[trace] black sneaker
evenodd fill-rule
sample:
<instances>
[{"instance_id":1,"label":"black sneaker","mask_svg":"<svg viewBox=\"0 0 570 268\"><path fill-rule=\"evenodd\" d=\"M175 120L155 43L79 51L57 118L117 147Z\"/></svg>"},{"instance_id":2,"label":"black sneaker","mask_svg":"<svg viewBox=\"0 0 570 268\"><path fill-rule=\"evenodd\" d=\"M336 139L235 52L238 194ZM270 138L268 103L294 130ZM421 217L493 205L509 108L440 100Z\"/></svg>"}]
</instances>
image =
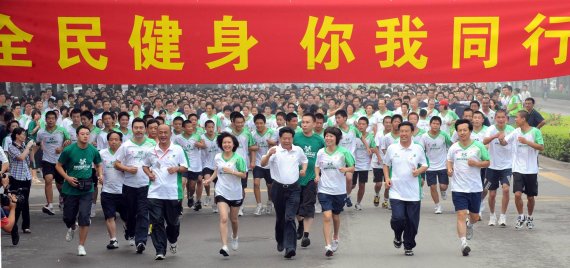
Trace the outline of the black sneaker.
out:
<instances>
[{"instance_id":1,"label":"black sneaker","mask_svg":"<svg viewBox=\"0 0 570 268\"><path fill-rule=\"evenodd\" d=\"M299 225L297 229L297 240L301 240L299 239L303 238L304 230L304 225L302 220L301 222L300 220Z\"/></svg>"},{"instance_id":2,"label":"black sneaker","mask_svg":"<svg viewBox=\"0 0 570 268\"><path fill-rule=\"evenodd\" d=\"M284 258L290 259L291 258L295 256L296 254L296 253L295 249L289 248L286 251L285 256L284 254Z\"/></svg>"},{"instance_id":3,"label":"black sneaker","mask_svg":"<svg viewBox=\"0 0 570 268\"><path fill-rule=\"evenodd\" d=\"M225 257L228 257L229 256L227 247L225 246L223 246L219 251L219 253Z\"/></svg>"},{"instance_id":4,"label":"black sneaker","mask_svg":"<svg viewBox=\"0 0 570 268\"><path fill-rule=\"evenodd\" d=\"M15 224L14 223L11 233L11 237L12 243L14 246L18 245L20 237L19 234L18 230L18 226Z\"/></svg>"},{"instance_id":5,"label":"black sneaker","mask_svg":"<svg viewBox=\"0 0 570 268\"><path fill-rule=\"evenodd\" d=\"M139 243L136 248L136 253L138 254L142 254L144 252L145 248L145 244L141 243Z\"/></svg>"},{"instance_id":6,"label":"black sneaker","mask_svg":"<svg viewBox=\"0 0 570 268\"><path fill-rule=\"evenodd\" d=\"M350 196L348 196L345 200L346 205L347 207L351 207L353 206Z\"/></svg>"},{"instance_id":7,"label":"black sneaker","mask_svg":"<svg viewBox=\"0 0 570 268\"><path fill-rule=\"evenodd\" d=\"M462 255L465 256L469 256L469 254L471 250L469 246L468 245L464 245L463 247L462 245Z\"/></svg>"},{"instance_id":8,"label":"black sneaker","mask_svg":"<svg viewBox=\"0 0 570 268\"><path fill-rule=\"evenodd\" d=\"M301 247L308 247L310 244L310 239L307 237L303 237L301 241Z\"/></svg>"},{"instance_id":9,"label":"black sneaker","mask_svg":"<svg viewBox=\"0 0 570 268\"><path fill-rule=\"evenodd\" d=\"M405 249L405 255L408 256L414 256L414 253L412 249Z\"/></svg>"},{"instance_id":10,"label":"black sneaker","mask_svg":"<svg viewBox=\"0 0 570 268\"><path fill-rule=\"evenodd\" d=\"M202 205L201 201L197 201L194 206L194 211L200 211L198 210L202 209Z\"/></svg>"},{"instance_id":11,"label":"black sneaker","mask_svg":"<svg viewBox=\"0 0 570 268\"><path fill-rule=\"evenodd\" d=\"M194 206L194 202L193 198L189 198L187 204L188 207L191 208Z\"/></svg>"},{"instance_id":12,"label":"black sneaker","mask_svg":"<svg viewBox=\"0 0 570 268\"><path fill-rule=\"evenodd\" d=\"M53 208L52 208L45 206L43 207L42 208L42 212L51 216L55 215L54 210L53 212Z\"/></svg>"},{"instance_id":13,"label":"black sneaker","mask_svg":"<svg viewBox=\"0 0 570 268\"><path fill-rule=\"evenodd\" d=\"M284 249L284 248L283 244L279 244L278 242L277 246L277 250L278 252L282 252Z\"/></svg>"},{"instance_id":14,"label":"black sneaker","mask_svg":"<svg viewBox=\"0 0 570 268\"><path fill-rule=\"evenodd\" d=\"M394 239L393 242L394 247L397 248L401 248L402 244L402 241L400 240Z\"/></svg>"},{"instance_id":15,"label":"black sneaker","mask_svg":"<svg viewBox=\"0 0 570 268\"><path fill-rule=\"evenodd\" d=\"M109 244L106 246L109 250L118 248L119 247L118 245L118 241L116 240L110 240Z\"/></svg>"}]
</instances>

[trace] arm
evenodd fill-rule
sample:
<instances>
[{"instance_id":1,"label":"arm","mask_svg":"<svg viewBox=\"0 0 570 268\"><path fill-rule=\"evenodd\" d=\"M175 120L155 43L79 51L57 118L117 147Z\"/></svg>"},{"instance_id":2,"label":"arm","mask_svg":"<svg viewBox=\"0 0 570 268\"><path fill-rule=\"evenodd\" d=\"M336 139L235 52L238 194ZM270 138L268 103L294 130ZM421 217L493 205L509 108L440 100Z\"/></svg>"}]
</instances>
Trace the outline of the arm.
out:
<instances>
[{"instance_id":1,"label":"arm","mask_svg":"<svg viewBox=\"0 0 570 268\"><path fill-rule=\"evenodd\" d=\"M391 182L389 167L390 166L385 165L383 166L384 178L385 176L386 189L388 189L390 188L392 183Z\"/></svg>"},{"instance_id":2,"label":"arm","mask_svg":"<svg viewBox=\"0 0 570 268\"><path fill-rule=\"evenodd\" d=\"M114 164L114 166L117 170L130 173L133 174L137 174L138 170L137 167L133 167L124 165L118 160L116 160Z\"/></svg>"},{"instance_id":3,"label":"arm","mask_svg":"<svg viewBox=\"0 0 570 268\"><path fill-rule=\"evenodd\" d=\"M453 162L452 162L448 160L447 163L447 172L449 177L452 177L453 175L454 170L453 169Z\"/></svg>"},{"instance_id":4,"label":"arm","mask_svg":"<svg viewBox=\"0 0 570 268\"><path fill-rule=\"evenodd\" d=\"M482 168L486 168L490 166L490 161L488 160L479 161L471 159L468 160L468 165L474 167Z\"/></svg>"},{"instance_id":5,"label":"arm","mask_svg":"<svg viewBox=\"0 0 570 268\"><path fill-rule=\"evenodd\" d=\"M315 167L315 180L314 178L315 183L317 183L318 184L320 180L320 168L316 166Z\"/></svg>"},{"instance_id":6,"label":"arm","mask_svg":"<svg viewBox=\"0 0 570 268\"><path fill-rule=\"evenodd\" d=\"M95 164L97 177L98 177L98 181L102 184L104 181L103 164L101 163L97 164Z\"/></svg>"},{"instance_id":7,"label":"arm","mask_svg":"<svg viewBox=\"0 0 570 268\"><path fill-rule=\"evenodd\" d=\"M64 177L64 178L71 186L76 187L78 182L76 178L68 176L61 163L58 161L56 164L56 170L60 175Z\"/></svg>"},{"instance_id":8,"label":"arm","mask_svg":"<svg viewBox=\"0 0 570 268\"><path fill-rule=\"evenodd\" d=\"M538 129L542 128L546 123L546 120L543 119L537 126Z\"/></svg>"},{"instance_id":9,"label":"arm","mask_svg":"<svg viewBox=\"0 0 570 268\"><path fill-rule=\"evenodd\" d=\"M487 145L495 139L500 137L500 132L499 132L495 133L495 134L488 137L485 137L482 144Z\"/></svg>"},{"instance_id":10,"label":"arm","mask_svg":"<svg viewBox=\"0 0 570 268\"><path fill-rule=\"evenodd\" d=\"M269 162L270 158L276 151L276 147L271 147L268 152L262 157L261 162L261 166L267 166Z\"/></svg>"},{"instance_id":11,"label":"arm","mask_svg":"<svg viewBox=\"0 0 570 268\"><path fill-rule=\"evenodd\" d=\"M532 141L526 139L522 137L519 137L519 142L523 144L525 144L536 150L541 151L545 150L544 149L544 145L536 143Z\"/></svg>"},{"instance_id":12,"label":"arm","mask_svg":"<svg viewBox=\"0 0 570 268\"><path fill-rule=\"evenodd\" d=\"M229 174L232 175L236 176L242 179L245 179L247 175L247 173L238 171L227 167L224 167L223 170L224 172Z\"/></svg>"},{"instance_id":13,"label":"arm","mask_svg":"<svg viewBox=\"0 0 570 268\"><path fill-rule=\"evenodd\" d=\"M212 175L211 175L209 179L203 181L204 184L208 184L212 181L217 178L217 169L214 169L214 171Z\"/></svg>"},{"instance_id":14,"label":"arm","mask_svg":"<svg viewBox=\"0 0 570 268\"><path fill-rule=\"evenodd\" d=\"M154 181L156 178L155 174L152 171L149 167L145 166L143 166L143 172L149 177L150 181Z\"/></svg>"}]
</instances>

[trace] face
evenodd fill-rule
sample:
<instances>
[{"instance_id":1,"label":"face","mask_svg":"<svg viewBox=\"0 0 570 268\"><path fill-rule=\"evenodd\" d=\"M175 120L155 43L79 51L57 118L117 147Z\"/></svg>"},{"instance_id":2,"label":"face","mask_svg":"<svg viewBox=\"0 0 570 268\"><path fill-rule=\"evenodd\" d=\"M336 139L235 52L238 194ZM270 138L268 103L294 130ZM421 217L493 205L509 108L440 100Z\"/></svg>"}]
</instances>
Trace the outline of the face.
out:
<instances>
[{"instance_id":1,"label":"face","mask_svg":"<svg viewBox=\"0 0 570 268\"><path fill-rule=\"evenodd\" d=\"M372 106L368 106L367 105L366 110L367 115L372 115L374 111Z\"/></svg>"},{"instance_id":2,"label":"face","mask_svg":"<svg viewBox=\"0 0 570 268\"><path fill-rule=\"evenodd\" d=\"M128 128L129 119L130 118L126 116L122 116L119 120L120 127L126 128L127 126Z\"/></svg>"},{"instance_id":3,"label":"face","mask_svg":"<svg viewBox=\"0 0 570 268\"><path fill-rule=\"evenodd\" d=\"M499 126L503 126L505 125L507 121L507 117L505 113L503 112L499 112L501 113L496 113L495 117L495 121Z\"/></svg>"},{"instance_id":4,"label":"face","mask_svg":"<svg viewBox=\"0 0 570 268\"><path fill-rule=\"evenodd\" d=\"M214 124L207 124L205 127L205 128L207 135L211 135L210 136L214 134L215 130L215 128Z\"/></svg>"},{"instance_id":5,"label":"face","mask_svg":"<svg viewBox=\"0 0 570 268\"><path fill-rule=\"evenodd\" d=\"M307 133L313 130L314 126L314 122L312 117L308 116L303 116L302 120L302 124L301 126L303 130L303 132Z\"/></svg>"},{"instance_id":6,"label":"face","mask_svg":"<svg viewBox=\"0 0 570 268\"><path fill-rule=\"evenodd\" d=\"M402 126L399 131L400 135L400 138L401 142L405 142L403 143L409 142L412 135L412 131L410 126Z\"/></svg>"},{"instance_id":7,"label":"face","mask_svg":"<svg viewBox=\"0 0 570 268\"><path fill-rule=\"evenodd\" d=\"M51 127L55 126L57 119L58 118L54 115L50 115L46 117L46 125L51 128Z\"/></svg>"},{"instance_id":8,"label":"face","mask_svg":"<svg viewBox=\"0 0 570 268\"><path fill-rule=\"evenodd\" d=\"M245 122L244 118L235 118L234 121L234 127L235 127L237 131L241 131L243 129Z\"/></svg>"},{"instance_id":9,"label":"face","mask_svg":"<svg viewBox=\"0 0 570 268\"><path fill-rule=\"evenodd\" d=\"M169 126L164 124L157 127L158 134L159 142L163 144L166 144L170 142L171 135L171 131ZM156 124L151 124L151 126L154 126Z\"/></svg>"},{"instance_id":10,"label":"face","mask_svg":"<svg viewBox=\"0 0 570 268\"><path fill-rule=\"evenodd\" d=\"M290 133L282 133L284 134L280 136L279 141L280 139L280 144L285 148L290 148L292 144L293 139L293 135Z\"/></svg>"},{"instance_id":11,"label":"face","mask_svg":"<svg viewBox=\"0 0 570 268\"><path fill-rule=\"evenodd\" d=\"M177 120L173 121L173 126L174 130L178 133L182 130L182 121L180 120Z\"/></svg>"},{"instance_id":12,"label":"face","mask_svg":"<svg viewBox=\"0 0 570 268\"><path fill-rule=\"evenodd\" d=\"M222 148L224 152L232 152L234 145L233 141L231 137L225 137L222 141Z\"/></svg>"},{"instance_id":13,"label":"face","mask_svg":"<svg viewBox=\"0 0 570 268\"><path fill-rule=\"evenodd\" d=\"M315 129L323 129L324 121L324 119L321 119L317 118L315 122Z\"/></svg>"},{"instance_id":14,"label":"face","mask_svg":"<svg viewBox=\"0 0 570 268\"><path fill-rule=\"evenodd\" d=\"M277 116L276 118L276 122L278 126L283 126L285 123L285 119L281 116Z\"/></svg>"},{"instance_id":15,"label":"face","mask_svg":"<svg viewBox=\"0 0 570 268\"><path fill-rule=\"evenodd\" d=\"M409 116L408 119L408 121L412 123L415 127L416 126L419 120L418 116L414 115L413 116Z\"/></svg>"},{"instance_id":16,"label":"face","mask_svg":"<svg viewBox=\"0 0 570 268\"><path fill-rule=\"evenodd\" d=\"M78 142L83 143L88 143L90 135L90 131L87 129L81 129L78 134L77 136Z\"/></svg>"},{"instance_id":17,"label":"face","mask_svg":"<svg viewBox=\"0 0 570 268\"><path fill-rule=\"evenodd\" d=\"M261 119L259 119L255 121L255 125L257 130L260 132L264 130L265 128L265 122Z\"/></svg>"},{"instance_id":18,"label":"face","mask_svg":"<svg viewBox=\"0 0 570 268\"><path fill-rule=\"evenodd\" d=\"M344 125L346 122L347 118L340 115L335 115L335 117L336 121L339 126L344 126Z\"/></svg>"},{"instance_id":19,"label":"face","mask_svg":"<svg viewBox=\"0 0 570 268\"><path fill-rule=\"evenodd\" d=\"M392 120L390 119L385 119L387 120L383 120L383 125L386 131L392 131Z\"/></svg>"},{"instance_id":20,"label":"face","mask_svg":"<svg viewBox=\"0 0 570 268\"><path fill-rule=\"evenodd\" d=\"M118 149L119 148L121 144L121 140L118 134L115 134L111 135L108 141L109 146L114 150Z\"/></svg>"},{"instance_id":21,"label":"face","mask_svg":"<svg viewBox=\"0 0 570 268\"><path fill-rule=\"evenodd\" d=\"M457 132L460 140L462 141L466 141L470 138L471 132L469 129L468 124L459 124L457 128Z\"/></svg>"},{"instance_id":22,"label":"face","mask_svg":"<svg viewBox=\"0 0 570 268\"><path fill-rule=\"evenodd\" d=\"M298 124L298 119L297 117L293 117L288 123L288 126L294 129L295 130L297 128Z\"/></svg>"},{"instance_id":23,"label":"face","mask_svg":"<svg viewBox=\"0 0 570 268\"><path fill-rule=\"evenodd\" d=\"M368 127L368 123L367 122L363 120L359 120L357 124L357 127L360 132L365 132Z\"/></svg>"},{"instance_id":24,"label":"face","mask_svg":"<svg viewBox=\"0 0 570 268\"><path fill-rule=\"evenodd\" d=\"M483 125L484 120L483 116L479 114L475 114L473 117L473 125L479 127Z\"/></svg>"},{"instance_id":25,"label":"face","mask_svg":"<svg viewBox=\"0 0 570 268\"><path fill-rule=\"evenodd\" d=\"M386 104L384 100L379 100L378 102L378 106L380 110L385 110L386 108Z\"/></svg>"},{"instance_id":26,"label":"face","mask_svg":"<svg viewBox=\"0 0 570 268\"><path fill-rule=\"evenodd\" d=\"M114 121L112 117L108 115L107 115L103 118L103 122L106 128L112 128L114 124Z\"/></svg>"},{"instance_id":27,"label":"face","mask_svg":"<svg viewBox=\"0 0 570 268\"><path fill-rule=\"evenodd\" d=\"M401 120L398 118L394 120L392 120L391 125L392 123L392 128L393 130L397 130L399 125L401 124Z\"/></svg>"},{"instance_id":28,"label":"face","mask_svg":"<svg viewBox=\"0 0 570 268\"><path fill-rule=\"evenodd\" d=\"M26 133L25 131L23 132L19 133L21 134L16 135L16 138L18 142L25 142L26 138Z\"/></svg>"},{"instance_id":29,"label":"face","mask_svg":"<svg viewBox=\"0 0 570 268\"><path fill-rule=\"evenodd\" d=\"M148 137L154 138L157 137L158 131L158 124L156 123L152 123L154 124L149 124L147 129L147 133Z\"/></svg>"},{"instance_id":30,"label":"face","mask_svg":"<svg viewBox=\"0 0 570 268\"><path fill-rule=\"evenodd\" d=\"M85 116L81 116L80 119L81 117L81 124L85 126L89 127L93 124L92 121L92 120Z\"/></svg>"},{"instance_id":31,"label":"face","mask_svg":"<svg viewBox=\"0 0 570 268\"><path fill-rule=\"evenodd\" d=\"M470 120L470 121L473 120L473 113L469 111L465 111L467 112L464 112L463 117L463 119Z\"/></svg>"},{"instance_id":32,"label":"face","mask_svg":"<svg viewBox=\"0 0 570 268\"><path fill-rule=\"evenodd\" d=\"M137 122L133 124L132 129L134 137L139 139L144 137L146 130L145 126L143 122Z\"/></svg>"},{"instance_id":33,"label":"face","mask_svg":"<svg viewBox=\"0 0 570 268\"><path fill-rule=\"evenodd\" d=\"M440 121L436 120L435 120L430 123L430 127L433 132L438 132L440 129L441 125Z\"/></svg>"},{"instance_id":34,"label":"face","mask_svg":"<svg viewBox=\"0 0 570 268\"><path fill-rule=\"evenodd\" d=\"M470 108L474 111L478 111L479 110L479 106L476 104L474 103L470 105Z\"/></svg>"},{"instance_id":35,"label":"face","mask_svg":"<svg viewBox=\"0 0 570 268\"><path fill-rule=\"evenodd\" d=\"M325 143L327 147L335 146L336 144L336 136L330 133L326 133L324 139L325 137Z\"/></svg>"},{"instance_id":36,"label":"face","mask_svg":"<svg viewBox=\"0 0 570 268\"><path fill-rule=\"evenodd\" d=\"M531 111L533 109L534 105L531 100L525 100L524 104L524 108L528 111Z\"/></svg>"},{"instance_id":37,"label":"face","mask_svg":"<svg viewBox=\"0 0 570 268\"><path fill-rule=\"evenodd\" d=\"M515 118L515 122L517 126L517 127L521 127L523 126L525 121L526 121L525 118L518 114L517 114Z\"/></svg>"}]
</instances>

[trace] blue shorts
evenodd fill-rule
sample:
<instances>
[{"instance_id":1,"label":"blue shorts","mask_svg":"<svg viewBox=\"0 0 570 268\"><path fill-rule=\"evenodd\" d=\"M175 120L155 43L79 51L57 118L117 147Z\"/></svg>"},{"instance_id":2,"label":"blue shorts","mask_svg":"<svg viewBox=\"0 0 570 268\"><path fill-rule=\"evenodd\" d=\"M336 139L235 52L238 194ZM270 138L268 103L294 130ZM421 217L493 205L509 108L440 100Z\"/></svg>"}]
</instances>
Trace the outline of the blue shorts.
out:
<instances>
[{"instance_id":1,"label":"blue shorts","mask_svg":"<svg viewBox=\"0 0 570 268\"><path fill-rule=\"evenodd\" d=\"M336 215L340 214L343 210L345 203L346 198L346 194L336 195L331 195L322 193L318 193L318 199L323 211L332 211L333 214Z\"/></svg>"},{"instance_id":2,"label":"blue shorts","mask_svg":"<svg viewBox=\"0 0 570 268\"><path fill-rule=\"evenodd\" d=\"M471 213L479 213L481 204L481 192L468 193L460 192L452 192L452 197L453 203L455 207L455 211L467 210Z\"/></svg>"},{"instance_id":3,"label":"blue shorts","mask_svg":"<svg viewBox=\"0 0 570 268\"><path fill-rule=\"evenodd\" d=\"M427 184L428 186L435 185L438 183L440 184L447 185L449 184L449 179L446 168L442 170L426 171L426 178Z\"/></svg>"}]
</instances>

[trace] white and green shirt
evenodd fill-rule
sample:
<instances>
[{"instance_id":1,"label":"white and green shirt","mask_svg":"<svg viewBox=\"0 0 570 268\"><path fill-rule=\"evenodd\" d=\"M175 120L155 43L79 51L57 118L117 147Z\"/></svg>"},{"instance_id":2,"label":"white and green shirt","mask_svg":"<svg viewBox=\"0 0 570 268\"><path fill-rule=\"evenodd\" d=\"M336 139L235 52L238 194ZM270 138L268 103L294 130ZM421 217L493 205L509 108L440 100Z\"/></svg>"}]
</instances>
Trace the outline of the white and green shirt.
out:
<instances>
[{"instance_id":1,"label":"white and green shirt","mask_svg":"<svg viewBox=\"0 0 570 268\"><path fill-rule=\"evenodd\" d=\"M421 144L424 148L428 157L430 164L428 171L446 170L446 158L448 150L452 143L449 136L446 132L440 131L436 136L432 136L430 132L425 133L422 135Z\"/></svg>"},{"instance_id":2,"label":"white and green shirt","mask_svg":"<svg viewBox=\"0 0 570 268\"><path fill-rule=\"evenodd\" d=\"M488 149L490 157L490 169L499 170L512 169L512 147L510 143L503 147L498 139L493 139L488 145ZM513 127L507 124L504 129L500 130L497 125L490 126L487 130L486 137L490 137L500 132L505 132L505 137L514 131Z\"/></svg>"},{"instance_id":3,"label":"white and green shirt","mask_svg":"<svg viewBox=\"0 0 570 268\"><path fill-rule=\"evenodd\" d=\"M371 155L369 155L365 145L361 139L356 139L356 149L354 154L355 162L355 171L366 171L371 170ZM377 147L375 141L373 133L367 133L365 140L370 149Z\"/></svg>"},{"instance_id":4,"label":"white and green shirt","mask_svg":"<svg viewBox=\"0 0 570 268\"><path fill-rule=\"evenodd\" d=\"M384 160L384 164L389 167L390 173L390 177L392 184L389 191L389 198L405 201L421 201L421 176L415 177L413 175L413 169L422 166L429 167L429 163L422 146L412 142L409 147L405 148L399 142L388 146Z\"/></svg>"},{"instance_id":5,"label":"white and green shirt","mask_svg":"<svg viewBox=\"0 0 570 268\"><path fill-rule=\"evenodd\" d=\"M116 154L109 148L100 151L100 155L102 160L103 168L104 179L102 189L101 191L104 192L114 194L121 194L124 181L124 172L118 170L113 166L116 161Z\"/></svg>"},{"instance_id":6,"label":"white and green shirt","mask_svg":"<svg viewBox=\"0 0 570 268\"><path fill-rule=\"evenodd\" d=\"M532 127L528 132L524 132L519 128L515 129L513 132L506 136L505 140L512 145L513 160L512 163L512 172L522 173L523 174L538 174L538 157L539 151L534 149L528 145L520 143L518 140L519 137L523 137L527 140L539 144L544 145L543 137L540 130L534 127Z\"/></svg>"},{"instance_id":7,"label":"white and green shirt","mask_svg":"<svg viewBox=\"0 0 570 268\"><path fill-rule=\"evenodd\" d=\"M150 183L147 175L143 172L142 167L147 156L147 154L150 154L156 143L153 139L146 138L142 143L138 144L133 141L133 139L129 140L122 144L120 148L116 151L116 159L121 162L121 164L128 166L135 167L138 169L136 174L132 174L128 172L125 172L125 178L124 185L131 187L138 188L146 186Z\"/></svg>"},{"instance_id":8,"label":"white and green shirt","mask_svg":"<svg viewBox=\"0 0 570 268\"><path fill-rule=\"evenodd\" d=\"M199 125L204 128L205 128L205 122L209 120L213 121L215 126L214 128L216 132L219 130L217 129L222 127L222 122L218 116L219 115L214 114L211 116L207 115L206 113L202 113L200 116L199 121Z\"/></svg>"},{"instance_id":9,"label":"white and green shirt","mask_svg":"<svg viewBox=\"0 0 570 268\"><path fill-rule=\"evenodd\" d=\"M337 146L334 152L330 153L326 151L326 147L319 150L318 152L315 166L319 168L321 173L318 185L318 193L321 193L331 195L339 195L346 194L346 175L340 171L340 168L345 167L351 167L355 165L355 161L353 156L345 147Z\"/></svg>"},{"instance_id":10,"label":"white and green shirt","mask_svg":"<svg viewBox=\"0 0 570 268\"><path fill-rule=\"evenodd\" d=\"M267 128L265 133L263 134L260 133L256 130L252 131L252 137L254 141L254 145L258 145L258 149L256 153L256 159L255 166L261 167L267 169L269 169L269 167L262 167L261 164L261 158L266 154L269 149L268 140L273 140L274 138L274 131L271 129Z\"/></svg>"},{"instance_id":11,"label":"white and green shirt","mask_svg":"<svg viewBox=\"0 0 570 268\"><path fill-rule=\"evenodd\" d=\"M217 176L218 180L215 186L215 196L221 196L230 201L243 199L242 189L241 178L235 175L223 172L223 168L226 167L239 172L247 172L246 162L238 153L233 153L232 157L228 159L224 159L223 153L219 153L215 155L214 162L214 170L217 171Z\"/></svg>"},{"instance_id":12,"label":"white and green shirt","mask_svg":"<svg viewBox=\"0 0 570 268\"><path fill-rule=\"evenodd\" d=\"M154 181L150 181L148 192L148 198L168 200L179 200L183 199L182 173L178 172L170 174L167 168L180 166L184 167L188 167L188 159L183 149L178 145L171 143L169 147L164 152L157 144L146 157L143 165L151 169L155 176Z\"/></svg>"},{"instance_id":13,"label":"white and green shirt","mask_svg":"<svg viewBox=\"0 0 570 268\"><path fill-rule=\"evenodd\" d=\"M38 131L37 136L37 142L42 144L43 154L42 160L53 164L57 163L60 156L60 154L56 153L56 148L63 146L64 141L71 139L68 133L64 128L58 126L50 132L46 128L42 128Z\"/></svg>"},{"instance_id":14,"label":"white and green shirt","mask_svg":"<svg viewBox=\"0 0 570 268\"><path fill-rule=\"evenodd\" d=\"M480 141L472 141L470 145L463 147L460 142L453 144L450 148L447 155L447 161L452 162L453 166L453 173L451 183L451 191L455 192L472 193L483 192L483 187L481 181L481 168L467 165L469 159L480 161L485 161L489 160L489 154L485 146Z\"/></svg>"},{"instance_id":15,"label":"white and green shirt","mask_svg":"<svg viewBox=\"0 0 570 268\"><path fill-rule=\"evenodd\" d=\"M202 172L202 167L201 150L196 147L196 143L202 140L201 136L195 132L189 136L184 133L180 135L175 136L175 140L174 143L181 146L190 161L188 168L191 172Z\"/></svg>"},{"instance_id":16,"label":"white and green shirt","mask_svg":"<svg viewBox=\"0 0 570 268\"><path fill-rule=\"evenodd\" d=\"M200 139L204 140L206 148L202 150L201 151L202 167L204 168L208 168L212 170L214 170L214 161L215 155L221 151L218 146L217 143L217 133L211 140L206 134L202 134Z\"/></svg>"},{"instance_id":17,"label":"white and green shirt","mask_svg":"<svg viewBox=\"0 0 570 268\"><path fill-rule=\"evenodd\" d=\"M230 133L236 137L239 143L239 146L236 151L245 161L246 163L246 172L248 171L249 161L250 161L249 156L249 147L254 145L254 141L252 136L251 133L244 128L241 133L237 133L232 129L231 128L226 130L226 132Z\"/></svg>"},{"instance_id":18,"label":"white and green shirt","mask_svg":"<svg viewBox=\"0 0 570 268\"><path fill-rule=\"evenodd\" d=\"M380 112L380 109L373 114L373 120L371 121L371 125L374 124L375 124L377 128L377 132L381 132L380 133L384 131L384 127L383 122L384 117L388 116L392 117L394 113L392 111L388 110L387 110L383 113Z\"/></svg>"},{"instance_id":19,"label":"white and green shirt","mask_svg":"<svg viewBox=\"0 0 570 268\"><path fill-rule=\"evenodd\" d=\"M342 133L342 137L339 143L339 146L346 148L353 156L356 150L356 140L361 138L362 136L361 132L355 127L353 125L349 125L347 130L343 129L339 127Z\"/></svg>"}]
</instances>

